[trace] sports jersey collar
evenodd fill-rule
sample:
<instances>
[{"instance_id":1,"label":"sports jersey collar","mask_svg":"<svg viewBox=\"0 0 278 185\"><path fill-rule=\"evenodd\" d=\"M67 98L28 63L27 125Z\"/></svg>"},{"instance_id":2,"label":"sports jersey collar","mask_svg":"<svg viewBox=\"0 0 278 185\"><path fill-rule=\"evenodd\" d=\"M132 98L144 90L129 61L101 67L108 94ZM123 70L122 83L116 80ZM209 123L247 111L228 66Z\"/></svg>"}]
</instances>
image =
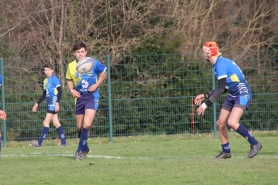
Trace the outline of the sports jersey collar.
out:
<instances>
[{"instance_id":1,"label":"sports jersey collar","mask_svg":"<svg viewBox=\"0 0 278 185\"><path fill-rule=\"evenodd\" d=\"M47 77L48 79L54 76L53 74L49 77Z\"/></svg>"},{"instance_id":2,"label":"sports jersey collar","mask_svg":"<svg viewBox=\"0 0 278 185\"><path fill-rule=\"evenodd\" d=\"M222 56L218 56L216 60L214 65L216 65L216 63L217 63L219 58L222 58Z\"/></svg>"}]
</instances>

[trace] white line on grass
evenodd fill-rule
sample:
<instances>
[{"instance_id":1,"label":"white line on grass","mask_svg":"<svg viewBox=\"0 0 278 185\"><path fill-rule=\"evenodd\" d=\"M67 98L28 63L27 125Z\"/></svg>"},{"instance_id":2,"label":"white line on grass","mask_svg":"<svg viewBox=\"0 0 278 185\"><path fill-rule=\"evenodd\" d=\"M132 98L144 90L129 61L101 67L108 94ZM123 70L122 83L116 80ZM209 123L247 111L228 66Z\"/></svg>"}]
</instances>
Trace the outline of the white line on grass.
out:
<instances>
[{"instance_id":1,"label":"white line on grass","mask_svg":"<svg viewBox=\"0 0 278 185\"><path fill-rule=\"evenodd\" d=\"M57 157L74 157L74 155L72 154L58 154L50 153L52 154L40 153L34 153L30 154L13 154L5 155L1 155L1 157L24 157L35 156L39 156L46 157L44 156ZM141 157L131 157L115 156L98 155L88 155L85 157L92 158L98 158L115 159L133 159L144 160L148 160L151 158Z\"/></svg>"},{"instance_id":2,"label":"white line on grass","mask_svg":"<svg viewBox=\"0 0 278 185\"><path fill-rule=\"evenodd\" d=\"M206 157L202 156L198 157L198 156L193 157L177 156L172 156L156 157L152 158L144 157L132 157L116 156L98 155L88 155L85 157L90 158L96 158L115 159L124 159L143 160L154 160L173 159L214 159L214 157L208 156ZM46 154L48 153L39 153L35 152L37 153L25 154L15 154L3 155L2 153L1 157L27 157L32 156L43 157L47 156L52 157L74 157L74 155L72 154L65 154L57 153L59 154L52 153ZM255 157L258 158L278 158L278 156L276 155L259 155ZM244 159L247 157L245 156L232 156L232 158L237 159Z\"/></svg>"}]
</instances>

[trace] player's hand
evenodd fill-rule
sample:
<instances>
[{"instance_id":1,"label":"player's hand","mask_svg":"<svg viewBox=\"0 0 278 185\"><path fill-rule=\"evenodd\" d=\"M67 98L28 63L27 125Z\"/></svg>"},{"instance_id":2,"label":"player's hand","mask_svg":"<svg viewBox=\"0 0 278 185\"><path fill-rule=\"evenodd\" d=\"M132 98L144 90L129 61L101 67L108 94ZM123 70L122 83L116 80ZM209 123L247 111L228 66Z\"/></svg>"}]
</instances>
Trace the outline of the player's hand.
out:
<instances>
[{"instance_id":1,"label":"player's hand","mask_svg":"<svg viewBox=\"0 0 278 185\"><path fill-rule=\"evenodd\" d=\"M196 97L194 100L195 105L199 105L197 106L201 105L202 101L205 99L204 94L201 94L197 96Z\"/></svg>"},{"instance_id":2,"label":"player's hand","mask_svg":"<svg viewBox=\"0 0 278 185\"><path fill-rule=\"evenodd\" d=\"M205 111L207 107L208 106L204 103L202 104L198 107L196 111L199 116L202 115L203 116Z\"/></svg>"},{"instance_id":3,"label":"player's hand","mask_svg":"<svg viewBox=\"0 0 278 185\"><path fill-rule=\"evenodd\" d=\"M60 108L59 107L59 102L56 102L55 108L55 112L58 112Z\"/></svg>"},{"instance_id":4,"label":"player's hand","mask_svg":"<svg viewBox=\"0 0 278 185\"><path fill-rule=\"evenodd\" d=\"M94 84L90 86L88 90L89 92L93 92L98 88L97 84Z\"/></svg>"},{"instance_id":5,"label":"player's hand","mask_svg":"<svg viewBox=\"0 0 278 185\"><path fill-rule=\"evenodd\" d=\"M37 108L38 108L38 104L37 103L33 106L32 111L32 112L36 112Z\"/></svg>"},{"instance_id":6,"label":"player's hand","mask_svg":"<svg viewBox=\"0 0 278 185\"><path fill-rule=\"evenodd\" d=\"M4 111L0 110L0 119L2 120L6 120L6 113Z\"/></svg>"},{"instance_id":7,"label":"player's hand","mask_svg":"<svg viewBox=\"0 0 278 185\"><path fill-rule=\"evenodd\" d=\"M73 89L73 90L70 91L72 96L75 98L79 98L80 97L80 93L77 91Z\"/></svg>"}]
</instances>

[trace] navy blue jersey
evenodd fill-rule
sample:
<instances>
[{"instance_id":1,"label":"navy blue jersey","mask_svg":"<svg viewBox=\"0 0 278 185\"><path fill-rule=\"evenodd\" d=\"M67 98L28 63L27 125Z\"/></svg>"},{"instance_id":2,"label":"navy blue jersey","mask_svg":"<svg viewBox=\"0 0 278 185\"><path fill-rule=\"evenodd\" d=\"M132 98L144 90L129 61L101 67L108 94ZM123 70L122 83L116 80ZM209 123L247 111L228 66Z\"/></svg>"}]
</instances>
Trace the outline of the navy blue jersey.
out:
<instances>
[{"instance_id":1,"label":"navy blue jersey","mask_svg":"<svg viewBox=\"0 0 278 185\"><path fill-rule=\"evenodd\" d=\"M248 94L252 94L251 89L244 75L241 70L237 65L236 63L229 59L228 58L218 57L215 64L213 66L216 77L218 80L223 78L227 78L226 81L226 88L229 92L231 96L235 96Z\"/></svg>"},{"instance_id":2,"label":"navy blue jersey","mask_svg":"<svg viewBox=\"0 0 278 185\"><path fill-rule=\"evenodd\" d=\"M53 105L54 107L57 100L57 96L58 92L57 87L61 86L60 81L55 75L53 75L50 77L45 79L44 82L44 88L46 91L46 100L48 105Z\"/></svg>"}]
</instances>

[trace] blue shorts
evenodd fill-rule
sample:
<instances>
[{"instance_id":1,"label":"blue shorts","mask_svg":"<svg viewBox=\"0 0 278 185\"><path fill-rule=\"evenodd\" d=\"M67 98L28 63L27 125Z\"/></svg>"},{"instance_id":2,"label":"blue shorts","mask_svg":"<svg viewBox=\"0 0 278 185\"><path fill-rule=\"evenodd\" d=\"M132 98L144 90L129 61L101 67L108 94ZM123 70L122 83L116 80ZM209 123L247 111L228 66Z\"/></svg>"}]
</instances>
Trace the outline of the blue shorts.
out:
<instances>
[{"instance_id":1,"label":"blue shorts","mask_svg":"<svg viewBox=\"0 0 278 185\"><path fill-rule=\"evenodd\" d=\"M45 100L47 101L47 107L46 110L47 108L46 112L48 113L55 114L58 112L55 112L56 101L55 97L54 99L49 99Z\"/></svg>"},{"instance_id":2,"label":"blue shorts","mask_svg":"<svg viewBox=\"0 0 278 185\"><path fill-rule=\"evenodd\" d=\"M226 98L226 99L223 105L222 104L222 108L226 110L231 111L233 107L239 107L243 109L243 110L248 109L252 101L252 95L240 95L236 97L233 97L229 95Z\"/></svg>"},{"instance_id":3,"label":"blue shorts","mask_svg":"<svg viewBox=\"0 0 278 185\"><path fill-rule=\"evenodd\" d=\"M50 111L49 107L47 107L47 111L45 112L52 114L57 114L59 112L55 112L55 107L54 105L54 110L51 109Z\"/></svg>"},{"instance_id":4,"label":"blue shorts","mask_svg":"<svg viewBox=\"0 0 278 185\"><path fill-rule=\"evenodd\" d=\"M95 98L92 94L87 94L89 95L83 95L77 99L76 106L75 114L77 115L84 114L86 109L92 109L97 111L98 107L99 98Z\"/></svg>"}]
</instances>

